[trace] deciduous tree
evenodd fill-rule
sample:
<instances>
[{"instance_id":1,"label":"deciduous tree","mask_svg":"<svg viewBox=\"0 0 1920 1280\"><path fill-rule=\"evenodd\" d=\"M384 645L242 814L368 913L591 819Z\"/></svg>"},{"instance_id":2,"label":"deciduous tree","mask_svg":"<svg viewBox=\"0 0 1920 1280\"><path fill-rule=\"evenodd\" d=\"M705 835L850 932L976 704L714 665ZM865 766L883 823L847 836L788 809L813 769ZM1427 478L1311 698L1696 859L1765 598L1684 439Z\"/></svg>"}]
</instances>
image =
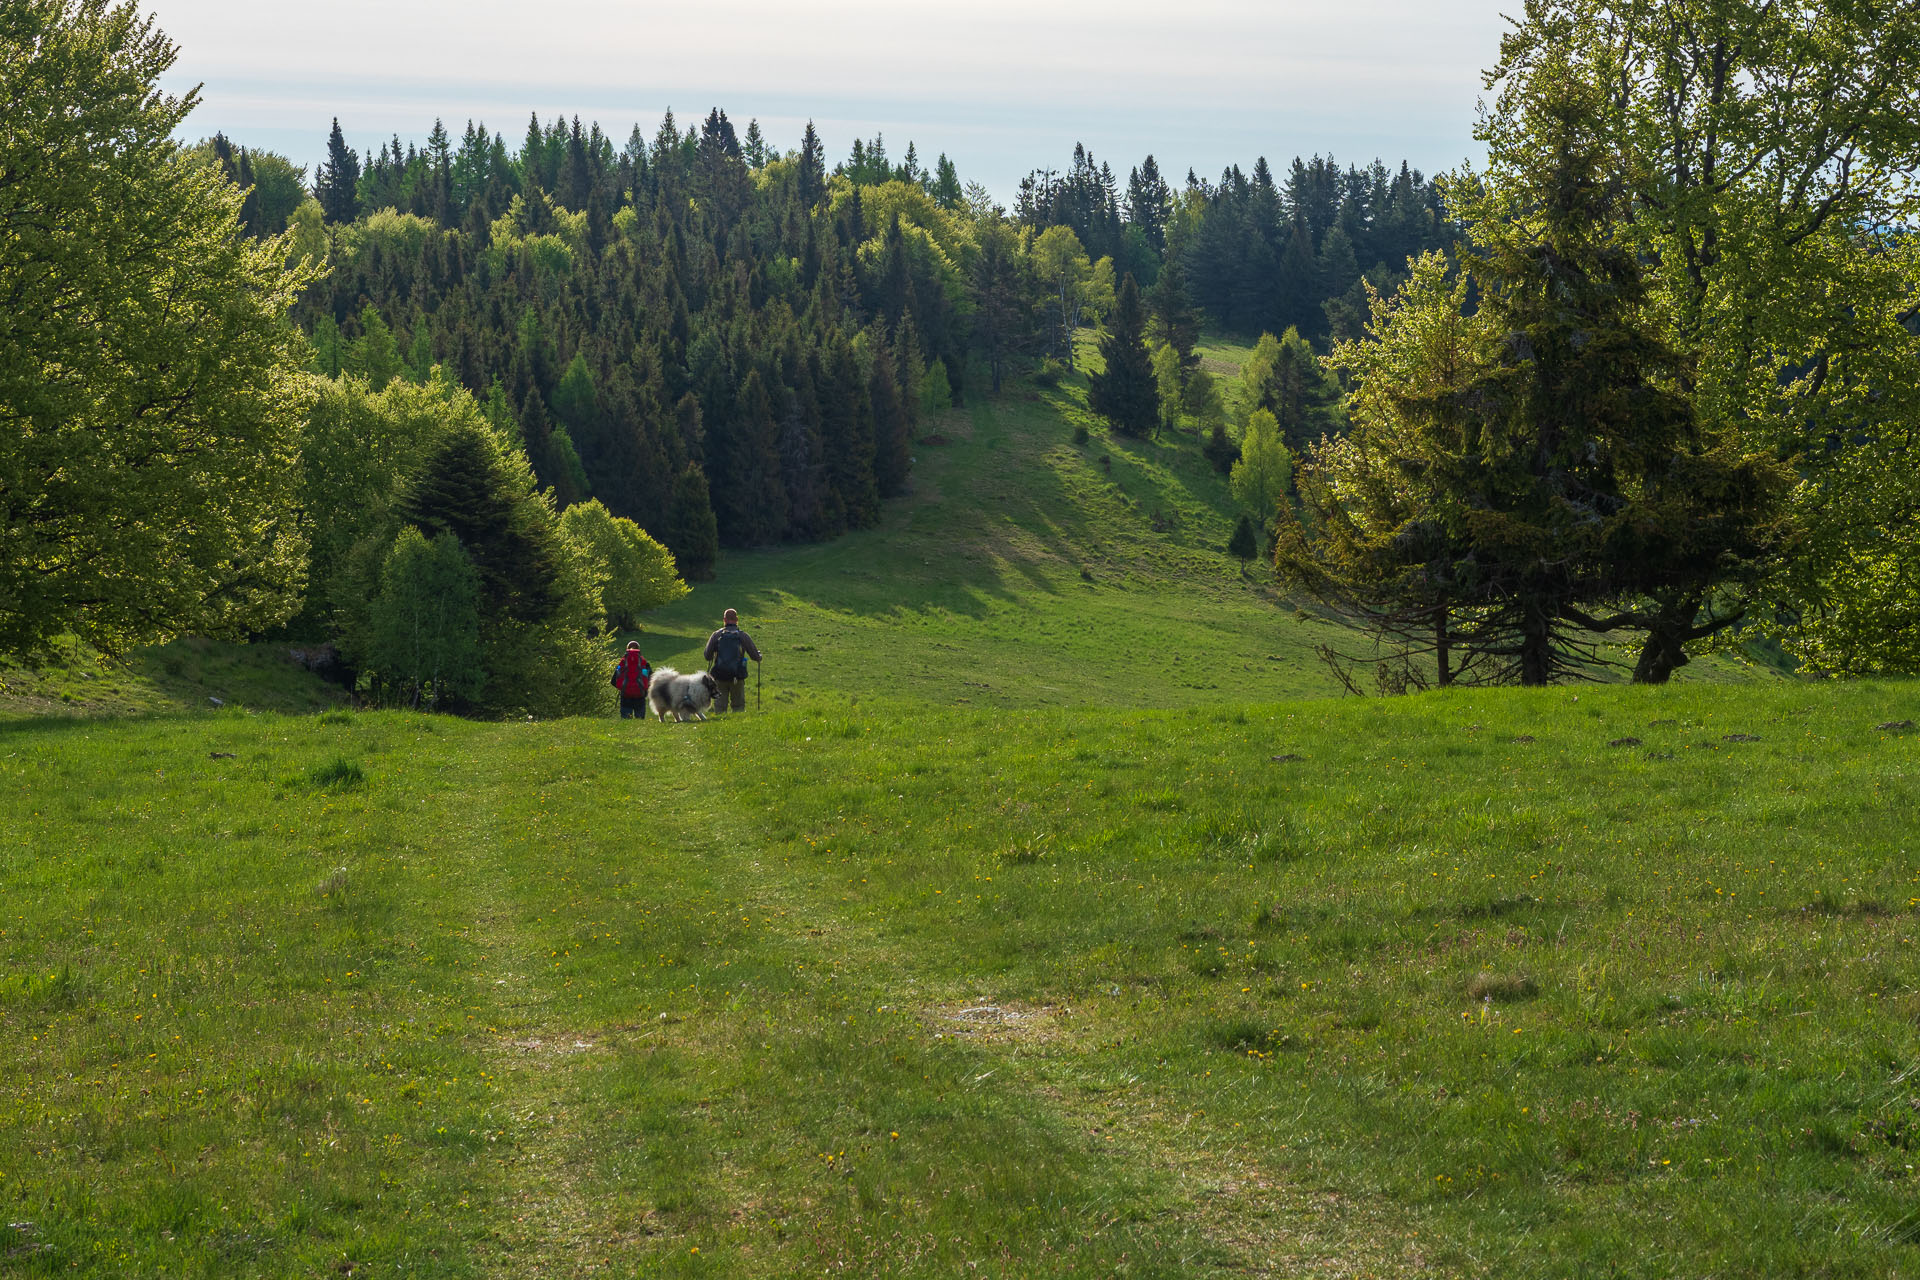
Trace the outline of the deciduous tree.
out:
<instances>
[{"instance_id":1,"label":"deciduous tree","mask_svg":"<svg viewBox=\"0 0 1920 1280\"><path fill-rule=\"evenodd\" d=\"M112 650L185 632L238 633L279 623L298 605L305 550L294 497L299 433L310 393L299 335L285 320L292 298L314 275L306 266L289 268L285 239L251 240L238 234L243 195L215 169L186 160L172 137L197 99L158 90L176 49L137 6L96 0L19 0L0 13L0 287L0 610L0 650L25 650L67 631Z\"/></svg>"}]
</instances>

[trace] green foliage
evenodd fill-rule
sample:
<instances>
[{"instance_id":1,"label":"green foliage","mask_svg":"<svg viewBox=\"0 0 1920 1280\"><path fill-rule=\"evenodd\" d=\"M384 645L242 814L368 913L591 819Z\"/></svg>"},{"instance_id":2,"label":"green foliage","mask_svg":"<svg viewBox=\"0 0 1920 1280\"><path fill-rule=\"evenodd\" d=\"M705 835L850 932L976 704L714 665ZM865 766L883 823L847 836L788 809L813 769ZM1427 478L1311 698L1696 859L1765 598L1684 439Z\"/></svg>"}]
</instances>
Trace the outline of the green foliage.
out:
<instances>
[{"instance_id":1,"label":"green foliage","mask_svg":"<svg viewBox=\"0 0 1920 1280\"><path fill-rule=\"evenodd\" d=\"M1297 454L1303 452L1325 435L1337 434L1344 429L1344 416L1339 409L1341 390L1297 330L1290 327L1279 340L1264 332L1241 371L1241 391L1249 409L1262 408L1274 415L1284 443Z\"/></svg>"},{"instance_id":2,"label":"green foliage","mask_svg":"<svg viewBox=\"0 0 1920 1280\"><path fill-rule=\"evenodd\" d=\"M407 260L417 257L437 229L431 220L409 213L403 213L390 208L378 210L340 230L340 247L347 255L358 255L373 251Z\"/></svg>"},{"instance_id":3,"label":"green foliage","mask_svg":"<svg viewBox=\"0 0 1920 1280\"><path fill-rule=\"evenodd\" d=\"M1225 548L1226 552L1242 562L1243 567L1259 553L1258 537L1251 520L1248 516L1242 515L1236 524L1235 529Z\"/></svg>"},{"instance_id":4,"label":"green foliage","mask_svg":"<svg viewBox=\"0 0 1920 1280\"><path fill-rule=\"evenodd\" d=\"M698 463L690 463L675 481L666 534L666 543L685 577L695 582L712 579L718 552L718 532L705 475Z\"/></svg>"},{"instance_id":5,"label":"green foliage","mask_svg":"<svg viewBox=\"0 0 1920 1280\"><path fill-rule=\"evenodd\" d=\"M401 373L403 365L397 341L389 327L370 302L362 310L359 317L360 334L346 345L342 361L343 370L364 379L375 392L381 391Z\"/></svg>"},{"instance_id":6,"label":"green foliage","mask_svg":"<svg viewBox=\"0 0 1920 1280\"><path fill-rule=\"evenodd\" d=\"M304 545L293 497L295 453L307 392L300 338L285 322L288 305L313 274L288 267L289 243L235 235L245 195L217 171L183 156L172 135L197 101L155 88L174 62L175 48L136 8L79 0L28 0L7 7L0 73L0 227L0 505L0 651L23 651L68 631L111 650L180 633L231 634L274 625L291 613L299 597Z\"/></svg>"},{"instance_id":7,"label":"green foliage","mask_svg":"<svg viewBox=\"0 0 1920 1280\"><path fill-rule=\"evenodd\" d=\"M1263 529L1272 527L1285 506L1292 479L1293 459L1282 437L1274 415L1264 409L1256 409L1249 417L1239 448L1241 456L1231 469L1231 485L1234 496L1248 514L1259 521Z\"/></svg>"},{"instance_id":8,"label":"green foliage","mask_svg":"<svg viewBox=\"0 0 1920 1280\"><path fill-rule=\"evenodd\" d=\"M1182 405L1183 377L1179 352L1169 345L1162 343L1152 348L1152 362L1163 427L1170 430L1178 428L1178 416Z\"/></svg>"},{"instance_id":9,"label":"green foliage","mask_svg":"<svg viewBox=\"0 0 1920 1280\"><path fill-rule=\"evenodd\" d=\"M375 580L346 581L350 549L365 538L389 534L403 483L452 429L477 427L480 420L470 396L439 383L420 388L398 381L377 394L359 377L317 380L316 395L301 446L299 500L311 530L307 601L302 616L307 634L322 634L330 625L336 605L356 606L378 586Z\"/></svg>"},{"instance_id":10,"label":"green foliage","mask_svg":"<svg viewBox=\"0 0 1920 1280\"><path fill-rule=\"evenodd\" d=\"M288 243L290 260L296 263L308 263L316 267L324 266L329 252L329 242L324 223L324 215L319 202L309 197L294 209L288 220Z\"/></svg>"},{"instance_id":11,"label":"green foliage","mask_svg":"<svg viewBox=\"0 0 1920 1280\"><path fill-rule=\"evenodd\" d=\"M924 417L933 418L949 409L953 406L950 374L943 359L936 359L927 369L921 392L920 411Z\"/></svg>"},{"instance_id":12,"label":"green foliage","mask_svg":"<svg viewBox=\"0 0 1920 1280\"><path fill-rule=\"evenodd\" d=\"M1088 407L1106 419L1115 431L1134 436L1152 435L1162 415L1153 364L1145 343L1146 314L1131 274L1121 284L1111 324L1100 340L1100 351L1105 368L1089 377Z\"/></svg>"},{"instance_id":13,"label":"green foliage","mask_svg":"<svg viewBox=\"0 0 1920 1280\"><path fill-rule=\"evenodd\" d=\"M363 683L396 703L418 709L431 709L446 701L476 701L487 682L480 664L479 580L473 564L452 534L440 534L430 541L410 526L397 537L381 569L379 594L369 603L369 627L361 674Z\"/></svg>"},{"instance_id":14,"label":"green foliage","mask_svg":"<svg viewBox=\"0 0 1920 1280\"><path fill-rule=\"evenodd\" d=\"M560 527L564 535L587 550L592 559L608 626L619 631L636 627L642 615L687 595L688 587L678 577L673 554L632 522L612 515L596 500L570 506L560 515Z\"/></svg>"},{"instance_id":15,"label":"green foliage","mask_svg":"<svg viewBox=\"0 0 1920 1280\"><path fill-rule=\"evenodd\" d=\"M1226 409L1216 378L1205 367L1195 367L1187 377L1180 399L1181 410L1202 430L1210 433L1215 427L1222 426L1226 419Z\"/></svg>"},{"instance_id":16,"label":"green foliage","mask_svg":"<svg viewBox=\"0 0 1920 1280\"><path fill-rule=\"evenodd\" d=\"M1750 590L1737 581L1729 596L1759 603L1759 622L1820 668L1839 671L1914 670L1915 653L1900 622L1913 611L1920 549L1894 532L1910 524L1920 473L1910 464L1920 338L1911 322L1920 279L1911 230L1920 219L1920 192L1912 182L1920 151L1911 87L1920 77L1920 10L1898 3L1731 6L1696 0L1654 7L1537 0L1506 40L1489 82L1498 94L1479 131L1489 148L1490 182L1538 163L1540 114L1554 99L1577 93L1595 104L1588 123L1632 206L1621 232L1648 271L1648 302L1668 340L1689 364L1692 398L1708 438L1742 452L1791 458L1803 477L1791 509L1804 534L1789 556L1776 547L1773 581Z\"/></svg>"}]
</instances>

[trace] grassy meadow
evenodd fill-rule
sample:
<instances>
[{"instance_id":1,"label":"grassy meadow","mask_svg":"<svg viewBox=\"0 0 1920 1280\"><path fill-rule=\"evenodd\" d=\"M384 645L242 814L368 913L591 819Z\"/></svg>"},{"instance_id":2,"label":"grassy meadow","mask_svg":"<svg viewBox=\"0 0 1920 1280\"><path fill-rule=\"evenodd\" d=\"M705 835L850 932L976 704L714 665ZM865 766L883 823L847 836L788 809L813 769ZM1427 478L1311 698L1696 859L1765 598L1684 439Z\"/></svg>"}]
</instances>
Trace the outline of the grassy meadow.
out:
<instances>
[{"instance_id":1,"label":"grassy meadow","mask_svg":"<svg viewBox=\"0 0 1920 1280\"><path fill-rule=\"evenodd\" d=\"M1731 656L1695 662L1681 683L1339 699L1313 648L1353 640L1220 552L1237 513L1191 438L1115 441L1087 415L1080 379L949 414L917 450L915 490L875 528L828 545L724 556L719 579L648 621L649 656L691 667L722 606L736 605L767 653L763 712L686 727L598 719L493 723L352 709L279 646L183 641L113 662L77 649L0 676L0 1272L52 1276L1536 1276L1903 1276L1920 1274L1920 864L1913 842L1919 685L1798 683ZM1229 377L1246 349L1212 343L1208 367Z\"/></svg>"},{"instance_id":2,"label":"grassy meadow","mask_svg":"<svg viewBox=\"0 0 1920 1280\"><path fill-rule=\"evenodd\" d=\"M1916 744L1912 685L1557 689L1152 711L947 708L839 696L690 728L615 721L485 724L381 712L11 722L0 733L0 865L5 875L0 1254L18 1274L181 1275L1362 1275L1905 1276L1920 1266L1920 1019Z\"/></svg>"}]
</instances>

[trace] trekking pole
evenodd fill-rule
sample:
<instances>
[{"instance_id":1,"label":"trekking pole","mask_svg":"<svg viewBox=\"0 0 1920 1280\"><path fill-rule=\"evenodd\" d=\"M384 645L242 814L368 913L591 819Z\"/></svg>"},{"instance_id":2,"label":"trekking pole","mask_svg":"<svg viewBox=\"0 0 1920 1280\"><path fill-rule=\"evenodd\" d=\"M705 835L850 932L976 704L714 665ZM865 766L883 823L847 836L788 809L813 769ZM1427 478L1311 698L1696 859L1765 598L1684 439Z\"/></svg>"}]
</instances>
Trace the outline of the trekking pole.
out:
<instances>
[{"instance_id":1,"label":"trekking pole","mask_svg":"<svg viewBox=\"0 0 1920 1280\"><path fill-rule=\"evenodd\" d=\"M755 664L756 684L756 712L761 711L761 681L763 670L763 661Z\"/></svg>"}]
</instances>

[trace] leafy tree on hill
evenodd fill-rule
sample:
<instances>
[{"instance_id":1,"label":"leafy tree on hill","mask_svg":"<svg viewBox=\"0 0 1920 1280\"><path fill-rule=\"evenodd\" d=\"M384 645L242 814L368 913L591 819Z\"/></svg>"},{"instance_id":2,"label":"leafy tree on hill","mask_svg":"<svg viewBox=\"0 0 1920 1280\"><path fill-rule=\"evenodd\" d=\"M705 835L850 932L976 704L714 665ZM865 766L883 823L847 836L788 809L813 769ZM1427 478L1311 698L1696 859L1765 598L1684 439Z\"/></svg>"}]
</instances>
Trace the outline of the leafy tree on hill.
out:
<instances>
[{"instance_id":1,"label":"leafy tree on hill","mask_svg":"<svg viewBox=\"0 0 1920 1280\"><path fill-rule=\"evenodd\" d=\"M1089 407L1104 417L1116 431L1133 436L1151 436L1160 421L1160 405L1153 365L1145 343L1146 315L1135 280L1129 275L1122 281L1111 325L1100 341L1100 350L1105 363L1104 370L1089 377Z\"/></svg>"},{"instance_id":2,"label":"leafy tree on hill","mask_svg":"<svg viewBox=\"0 0 1920 1280\"><path fill-rule=\"evenodd\" d=\"M1646 270L1646 300L1682 361L1707 448L1791 458L1805 481L1794 488L1790 512L1805 534L1762 558L1762 579L1750 587L1752 561L1736 556L1732 581L1702 575L1661 609L1677 628L1719 591L1735 612L1742 596L1758 606L1749 614L1819 670L1920 670L1911 621L1920 615L1920 541L1905 535L1920 497L1911 426L1920 402L1920 338L1913 320L1920 287L1912 229L1920 223L1920 132L1914 125L1913 85L1920 82L1920 9L1890 0L1860 4L1722 5L1696 0L1653 6L1536 0L1506 39L1489 83L1498 93L1478 133L1488 145L1490 184L1537 167L1539 106L1556 92L1580 92L1607 170L1622 176L1627 207L1622 233Z\"/></svg>"},{"instance_id":3,"label":"leafy tree on hill","mask_svg":"<svg viewBox=\"0 0 1920 1280\"><path fill-rule=\"evenodd\" d=\"M632 522L612 515L597 501L591 500L568 507L559 517L563 534L590 552L608 627L628 630L638 625L641 615L687 595L688 587L680 580L672 553Z\"/></svg>"},{"instance_id":4,"label":"leafy tree on hill","mask_svg":"<svg viewBox=\"0 0 1920 1280\"><path fill-rule=\"evenodd\" d=\"M294 497L299 432L309 395L298 334L285 321L294 293L314 278L310 267L289 268L287 242L235 235L245 196L216 170L184 157L172 137L197 100L167 95L155 86L175 61L174 45L134 7L81 0L23 0L0 15L0 90L7 105L0 126L0 434L0 651L25 651L67 632L112 651L186 632L233 634L278 624L297 606L305 549Z\"/></svg>"},{"instance_id":5,"label":"leafy tree on hill","mask_svg":"<svg viewBox=\"0 0 1920 1280\"><path fill-rule=\"evenodd\" d=\"M1646 307L1645 265L1624 239L1623 191L1610 177L1591 126L1602 115L1575 81L1555 76L1530 112L1538 154L1473 204L1472 249L1457 280L1437 254L1423 257L1399 298L1376 307L1371 340L1339 347L1334 360L1354 378L1355 433L1317 449L1303 493L1312 519L1282 531L1281 568L1378 632L1393 634L1430 619L1441 684L1468 665L1485 677L1536 685L1579 674L1595 660L1593 634L1625 629L1647 633L1636 680L1663 681L1704 629L1696 613L1710 577L1764 556L1782 534L1777 512L1789 478L1771 459L1741 452L1704 430L1689 396L1689 363L1671 348Z\"/></svg>"},{"instance_id":6,"label":"leafy tree on hill","mask_svg":"<svg viewBox=\"0 0 1920 1280\"><path fill-rule=\"evenodd\" d=\"M1273 415L1265 409L1257 409L1250 414L1240 446L1240 458L1231 469L1231 488L1236 499L1249 514L1258 520L1263 530L1273 528L1285 504L1292 480L1293 459L1281 435Z\"/></svg>"},{"instance_id":7,"label":"leafy tree on hill","mask_svg":"<svg viewBox=\"0 0 1920 1280\"><path fill-rule=\"evenodd\" d=\"M1064 225L1047 228L1033 243L1031 255L1037 274L1046 284L1054 300L1054 328L1053 349L1070 370L1075 367L1073 336L1086 306L1087 290L1093 279L1092 264L1074 231Z\"/></svg>"}]
</instances>

